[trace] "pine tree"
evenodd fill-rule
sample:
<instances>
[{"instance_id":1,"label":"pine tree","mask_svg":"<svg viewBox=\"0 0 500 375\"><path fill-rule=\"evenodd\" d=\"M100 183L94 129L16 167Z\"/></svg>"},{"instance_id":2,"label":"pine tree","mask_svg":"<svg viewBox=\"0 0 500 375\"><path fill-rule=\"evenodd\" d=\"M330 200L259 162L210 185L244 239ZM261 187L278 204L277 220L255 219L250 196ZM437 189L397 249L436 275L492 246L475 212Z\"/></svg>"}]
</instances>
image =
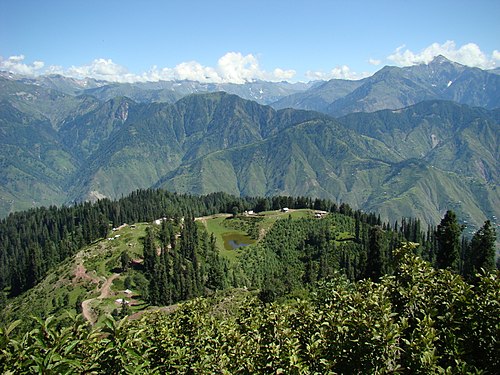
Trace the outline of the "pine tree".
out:
<instances>
[{"instance_id":1,"label":"pine tree","mask_svg":"<svg viewBox=\"0 0 500 375\"><path fill-rule=\"evenodd\" d=\"M495 270L495 249L496 233L489 220L486 220L484 224L474 235L471 241L469 255L467 261L471 263L471 277L482 270L489 272Z\"/></svg>"},{"instance_id":2,"label":"pine tree","mask_svg":"<svg viewBox=\"0 0 500 375\"><path fill-rule=\"evenodd\" d=\"M443 269L448 268L457 273L459 269L460 249L460 236L463 228L458 224L456 215L453 211L449 210L441 221L436 230L437 246L436 262L438 267Z\"/></svg>"},{"instance_id":3,"label":"pine tree","mask_svg":"<svg viewBox=\"0 0 500 375\"><path fill-rule=\"evenodd\" d=\"M360 241L360 222L359 217L360 216L356 215L355 220L355 239L358 244Z\"/></svg>"},{"instance_id":4,"label":"pine tree","mask_svg":"<svg viewBox=\"0 0 500 375\"><path fill-rule=\"evenodd\" d=\"M152 228L148 227L146 230L146 235L144 239L144 267L147 275L153 275L156 261L156 252L154 244L154 236Z\"/></svg>"},{"instance_id":5,"label":"pine tree","mask_svg":"<svg viewBox=\"0 0 500 375\"><path fill-rule=\"evenodd\" d=\"M370 229L369 238L369 242L367 258L367 262L365 276L373 280L374 281L378 281L382 275L386 272L387 265L386 252L386 247L383 230L379 226L375 226Z\"/></svg>"},{"instance_id":6,"label":"pine tree","mask_svg":"<svg viewBox=\"0 0 500 375\"><path fill-rule=\"evenodd\" d=\"M130 262L130 257L127 251L123 251L120 258L121 262L121 267L123 272L126 272L128 269Z\"/></svg>"},{"instance_id":7,"label":"pine tree","mask_svg":"<svg viewBox=\"0 0 500 375\"><path fill-rule=\"evenodd\" d=\"M129 302L124 299L123 298L121 305L121 307L119 313L119 317L123 318L131 314L131 310L129 306Z\"/></svg>"}]
</instances>

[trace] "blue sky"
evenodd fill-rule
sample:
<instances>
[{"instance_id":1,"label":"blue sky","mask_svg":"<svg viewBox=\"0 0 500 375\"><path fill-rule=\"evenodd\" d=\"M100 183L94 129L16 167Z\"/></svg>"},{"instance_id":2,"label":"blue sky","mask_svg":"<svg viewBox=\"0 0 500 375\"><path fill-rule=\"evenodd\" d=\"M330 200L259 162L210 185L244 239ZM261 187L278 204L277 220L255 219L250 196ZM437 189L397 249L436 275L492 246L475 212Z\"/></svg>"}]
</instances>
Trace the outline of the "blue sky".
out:
<instances>
[{"instance_id":1,"label":"blue sky","mask_svg":"<svg viewBox=\"0 0 500 375\"><path fill-rule=\"evenodd\" d=\"M59 73L80 78L87 76L115 81L127 81L169 79L196 79L206 81L239 83L252 79L303 81L314 79L342 78L355 79L371 74L385 65L402 66L427 62L440 52L451 59L467 65L489 68L500 67L500 0L469 1L458 0L450 1L338 1L314 0L260 1L215 0L197 1L111 0L57 1L0 0L0 69L27 74Z\"/></svg>"}]
</instances>

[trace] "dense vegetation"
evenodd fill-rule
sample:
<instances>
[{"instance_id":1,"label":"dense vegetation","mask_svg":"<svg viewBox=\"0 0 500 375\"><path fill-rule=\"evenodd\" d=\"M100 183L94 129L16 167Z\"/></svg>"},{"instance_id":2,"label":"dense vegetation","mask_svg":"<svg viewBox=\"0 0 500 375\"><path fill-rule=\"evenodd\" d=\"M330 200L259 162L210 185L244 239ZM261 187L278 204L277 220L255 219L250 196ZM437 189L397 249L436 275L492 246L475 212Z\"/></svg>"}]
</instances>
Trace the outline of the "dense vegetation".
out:
<instances>
[{"instance_id":1,"label":"dense vegetation","mask_svg":"<svg viewBox=\"0 0 500 375\"><path fill-rule=\"evenodd\" d=\"M0 221L0 289L9 288L11 295L15 295L34 286L52 267L76 252L81 247L107 235L111 228L126 223L146 222L165 217L176 218L193 215L200 216L228 210L235 205L244 207L249 204L245 199L241 199L222 194L213 194L202 197L174 194L159 190L144 190L133 193L129 196L116 201L104 199L94 203L87 202L68 207L60 207L38 208L27 211L15 213Z\"/></svg>"},{"instance_id":2,"label":"dense vegetation","mask_svg":"<svg viewBox=\"0 0 500 375\"><path fill-rule=\"evenodd\" d=\"M353 210L346 204L337 205L330 201L303 197L239 198L222 193L199 196L174 194L161 190L142 190L116 201L104 200L67 207L40 208L11 215L0 222L2 288L12 296L32 287L53 267L83 246L106 236L112 226L160 219L160 225L150 225L145 232L141 270L147 281L140 293L150 305L163 306L185 301L171 314L147 313L139 320L126 320L130 310L126 304L115 314L91 329L77 317L35 317L34 324L17 321L1 328L0 359L2 372L23 373L37 372L160 373L212 372L219 373L277 372L298 373L476 372L493 373L498 365L500 318L500 281L495 266L495 230L489 221L470 239L461 236L463 229L453 211L448 211L438 226L422 230L420 220L408 219L392 224L382 222L378 215ZM257 243L247 248L231 262L220 256L214 238L193 217L223 212L232 212L225 220L228 226L244 226L255 231L260 216L238 218L239 212L277 210L284 207L311 209L328 214L294 219L289 215L275 221ZM130 257L122 252L121 263L124 272L130 264ZM0 295L3 306L6 297L3 291Z\"/></svg>"},{"instance_id":3,"label":"dense vegetation","mask_svg":"<svg viewBox=\"0 0 500 375\"><path fill-rule=\"evenodd\" d=\"M114 201L103 199L95 203L86 202L62 207L37 208L12 214L0 221L0 289L8 289L12 296L30 288L42 279L49 269L73 254L83 246L101 238L105 238L110 229L125 223L150 222L159 218L168 218L179 222L182 217L189 218L223 212L242 212L247 209L259 208L278 209L282 207L301 208L336 209L336 205L329 201L302 197L241 198L222 193L215 193L204 196L171 193L166 191L149 189L137 191L124 198ZM161 243L166 246L165 234Z\"/></svg>"},{"instance_id":4,"label":"dense vegetation","mask_svg":"<svg viewBox=\"0 0 500 375\"><path fill-rule=\"evenodd\" d=\"M241 290L219 293L209 299L196 299L182 305L172 314L151 313L138 321L108 319L103 327L90 330L78 319L63 329L58 327L53 318L39 321L36 328L19 338L15 337L16 323L0 331L0 371L13 374L37 373L273 373L311 374L342 373L475 373L496 374L499 366L500 280L497 273L482 276L472 285L448 270L437 270L414 254L414 245L409 244L394 252L394 276L383 276L378 284L368 280L353 282L338 274L333 274L328 280L319 283L305 296L276 303L264 303L252 293Z\"/></svg>"},{"instance_id":5,"label":"dense vegetation","mask_svg":"<svg viewBox=\"0 0 500 375\"><path fill-rule=\"evenodd\" d=\"M430 227L424 233L419 220L405 219L399 224L382 223L380 217L352 210L346 203L338 206L330 201L303 197L239 198L221 193L198 197L189 195L175 194L160 190L143 190L116 201L104 199L93 204L88 202L69 207L40 208L13 214L0 222L0 287L14 296L36 285L52 267L73 254L83 246L106 236L111 226L152 220L162 218L178 221L185 217L185 224L180 234L180 241L176 241L173 227L165 219L157 240L150 231L145 242L145 255L146 273L150 280L158 280L158 274L170 275L166 284L172 284L176 269L190 270L188 279L195 282L194 291L179 291L179 284L172 297L151 297L153 303L168 303L203 294L205 272L213 272L219 275L212 289L220 289L225 285L262 287L271 284L278 294L289 292L298 286L313 283L339 269L352 280L369 277L376 281L382 275L391 273L391 253L403 240L421 243L417 252L440 268L449 268L470 278L482 268L489 270L494 268L496 233L489 220L470 242L461 238L461 228L453 211L448 212L437 229ZM231 270L216 257L214 243L203 230L200 234L192 221L192 217L224 212L241 212L247 209L263 210L283 207L324 209L333 213L324 219L282 220L275 224L262 242L245 253L239 264ZM159 260L154 256L158 247L161 251ZM200 267L210 261L208 268ZM153 291L151 296L157 295L157 291Z\"/></svg>"},{"instance_id":6,"label":"dense vegetation","mask_svg":"<svg viewBox=\"0 0 500 375\"><path fill-rule=\"evenodd\" d=\"M223 260L219 257L218 250L215 246L215 241L213 236L209 238L206 231L199 234L198 228L193 220L189 219L185 221L180 233L180 240L176 241L172 225L163 220L159 235L160 250L158 254L152 229L147 231L144 243L144 270L150 283L147 295L148 301L153 305L169 305L175 302L191 299L205 294L206 289L211 290L220 290L226 287L225 269Z\"/></svg>"}]
</instances>

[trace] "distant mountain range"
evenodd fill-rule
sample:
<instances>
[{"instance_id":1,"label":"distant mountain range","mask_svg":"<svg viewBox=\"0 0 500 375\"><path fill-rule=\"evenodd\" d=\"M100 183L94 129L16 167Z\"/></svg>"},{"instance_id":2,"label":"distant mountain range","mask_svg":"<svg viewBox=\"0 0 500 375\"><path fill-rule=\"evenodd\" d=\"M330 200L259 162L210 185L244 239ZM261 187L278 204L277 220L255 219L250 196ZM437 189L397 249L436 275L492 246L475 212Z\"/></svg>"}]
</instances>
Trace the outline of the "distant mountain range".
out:
<instances>
[{"instance_id":1,"label":"distant mountain range","mask_svg":"<svg viewBox=\"0 0 500 375\"><path fill-rule=\"evenodd\" d=\"M256 82L243 85L210 85L187 81L132 84L112 84L93 80L81 81L59 76L48 76L29 79L1 74L0 82L0 216L33 206L69 203L86 199L115 198L139 188L161 187L180 192L205 193L222 190L237 195L304 195L329 198L346 202L357 208L379 212L386 218L396 220L403 216L415 216L435 225L447 209L453 209L473 227L500 215L499 170L499 76L493 72L463 66L439 57L429 64L405 68L385 67L371 77L358 81L336 80L303 84ZM287 108L293 105L307 110ZM227 92L209 92L222 89Z\"/></svg>"},{"instance_id":2,"label":"distant mountain range","mask_svg":"<svg viewBox=\"0 0 500 375\"><path fill-rule=\"evenodd\" d=\"M320 111L336 117L355 112L372 112L384 109L396 109L405 107L427 100L449 100L464 104L492 109L500 107L500 77L497 70L484 70L468 67L451 61L442 56L438 56L428 64L422 64L404 68L386 66L370 77L357 81L350 81L334 79L300 93L293 94L277 101L272 105L277 109L292 107L298 109L310 109Z\"/></svg>"},{"instance_id":3,"label":"distant mountain range","mask_svg":"<svg viewBox=\"0 0 500 375\"><path fill-rule=\"evenodd\" d=\"M174 81L143 82L129 83L114 83L90 79L80 80L58 75L48 75L36 77L21 77L4 72L0 72L0 77L18 81L18 82L50 89L69 95L77 96L84 95L92 96L99 100L105 101L120 96L125 96L139 103L161 102L172 103L187 95L199 93L206 93L223 91L237 95L245 99L253 100L261 104L270 104L282 98L292 94L304 91L322 83L322 81L302 83L255 81L242 84L226 83L204 83L186 80Z\"/></svg>"},{"instance_id":4,"label":"distant mountain range","mask_svg":"<svg viewBox=\"0 0 500 375\"><path fill-rule=\"evenodd\" d=\"M403 68L386 66L371 76L357 81L337 79L300 83L255 81L242 84L222 83L201 83L192 80L125 83L113 83L91 79L79 80L59 75L48 75L36 77L21 77L0 71L0 76L22 83L50 89L70 96L91 96L102 101L124 96L140 103L150 103L154 102L173 103L186 95L224 91L263 104L272 105L275 109L292 108L318 111L337 117L356 112L372 112L384 109L398 109L427 100L449 100L464 104L492 109L500 107L500 80L499 69L485 70L465 66L451 61L442 56L438 56L428 64L422 64Z\"/></svg>"}]
</instances>

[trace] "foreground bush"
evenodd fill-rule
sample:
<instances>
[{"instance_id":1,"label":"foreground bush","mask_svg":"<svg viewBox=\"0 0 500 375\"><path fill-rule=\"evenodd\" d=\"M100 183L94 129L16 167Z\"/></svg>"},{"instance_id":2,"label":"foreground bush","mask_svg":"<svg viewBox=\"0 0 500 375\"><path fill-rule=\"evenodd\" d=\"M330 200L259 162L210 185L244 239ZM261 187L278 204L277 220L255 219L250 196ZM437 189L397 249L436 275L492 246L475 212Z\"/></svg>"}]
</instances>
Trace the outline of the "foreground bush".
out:
<instances>
[{"instance_id":1,"label":"foreground bush","mask_svg":"<svg viewBox=\"0 0 500 375\"><path fill-rule=\"evenodd\" d=\"M111 317L102 328L91 330L77 320L66 328L57 328L52 318L37 323L39 327L20 338L12 338L14 326L2 330L0 342L0 370L4 373L49 373L218 373L225 374L248 373L324 374L333 373L407 373L418 374L441 373L476 373L495 374L500 366L500 281L498 273L480 276L476 285L467 284L461 277L444 270L437 270L412 254L411 244L395 253L396 271L394 276L384 278L378 283L367 281L353 283L340 276L319 284L309 298L281 303L264 304L252 293L235 291L209 299L198 299L185 303L174 313L168 315L157 313L151 314L138 321L114 321Z\"/></svg>"}]
</instances>

